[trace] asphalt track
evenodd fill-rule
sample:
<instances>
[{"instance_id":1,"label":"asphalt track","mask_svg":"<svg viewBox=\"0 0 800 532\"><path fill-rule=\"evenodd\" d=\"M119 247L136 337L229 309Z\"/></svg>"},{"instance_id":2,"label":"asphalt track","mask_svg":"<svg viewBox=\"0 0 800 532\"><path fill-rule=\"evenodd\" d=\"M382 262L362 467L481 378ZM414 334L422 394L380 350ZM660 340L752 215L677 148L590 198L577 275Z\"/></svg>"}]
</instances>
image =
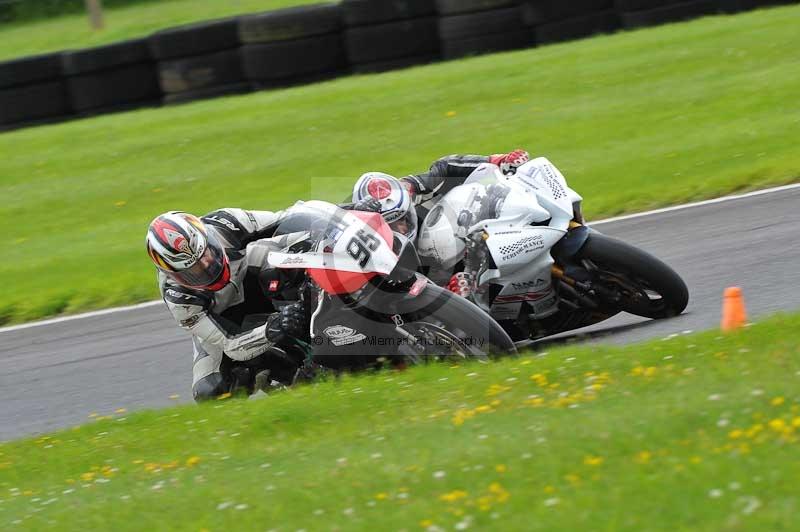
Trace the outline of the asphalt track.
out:
<instances>
[{"instance_id":1,"label":"asphalt track","mask_svg":"<svg viewBox=\"0 0 800 532\"><path fill-rule=\"evenodd\" d=\"M0 330L0 356L2 360L0 423L0 441L84 423L93 412L105 416L120 408L135 410L190 401L191 352L188 334L180 331L162 306L151 306L56 322L38 326ZM680 317L656 322L624 314L571 337L590 341L620 344L717 327L722 293L726 286L736 285L742 288L751 317L800 309L800 234L800 188L784 188L770 193L605 222L595 226L598 230L644 248L673 266L689 284L691 299L687 312Z\"/></svg>"}]
</instances>

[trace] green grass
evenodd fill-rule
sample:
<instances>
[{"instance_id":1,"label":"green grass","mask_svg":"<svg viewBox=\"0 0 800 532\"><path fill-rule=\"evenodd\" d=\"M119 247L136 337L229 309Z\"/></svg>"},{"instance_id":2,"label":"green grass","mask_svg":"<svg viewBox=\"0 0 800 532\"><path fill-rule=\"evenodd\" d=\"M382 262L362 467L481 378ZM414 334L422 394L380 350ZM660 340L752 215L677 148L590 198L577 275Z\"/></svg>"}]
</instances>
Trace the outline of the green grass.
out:
<instances>
[{"instance_id":1,"label":"green grass","mask_svg":"<svg viewBox=\"0 0 800 532\"><path fill-rule=\"evenodd\" d=\"M323 382L252 401L231 400L134 414L112 414L88 425L42 437L0 444L0 528L36 530L398 530L453 529L461 522L476 530L794 530L800 505L798 447L800 428L800 316L778 316L730 336L714 332L684 336L625 348L568 346L535 355L488 364L438 365Z\"/></svg>"},{"instance_id":2,"label":"green grass","mask_svg":"<svg viewBox=\"0 0 800 532\"><path fill-rule=\"evenodd\" d=\"M105 29L96 32L90 28L87 15L83 14L66 15L53 18L0 25L0 60L16 58L25 55L101 45L125 39L143 37L157 30L188 23L248 13L266 11L289 6L313 3L323 0L169 0L105 9Z\"/></svg>"},{"instance_id":3,"label":"green grass","mask_svg":"<svg viewBox=\"0 0 800 532\"><path fill-rule=\"evenodd\" d=\"M144 251L143 240L148 221L164 210L180 209L201 214L219 207L236 206L252 209L280 209L301 198L344 199L356 175L375 168L399 174L423 171L436 157L455 152L490 153L522 146L550 158L584 197L586 212L593 218L796 180L800 174L798 96L800 89L797 20L800 8L796 6L727 17L713 17L682 24L372 76L357 76L299 88L221 99L165 109L140 111L0 134L0 246L4 251L0 275L6 282L0 305L0 321L20 321L65 312L145 300L156 296L155 275Z\"/></svg>"}]
</instances>

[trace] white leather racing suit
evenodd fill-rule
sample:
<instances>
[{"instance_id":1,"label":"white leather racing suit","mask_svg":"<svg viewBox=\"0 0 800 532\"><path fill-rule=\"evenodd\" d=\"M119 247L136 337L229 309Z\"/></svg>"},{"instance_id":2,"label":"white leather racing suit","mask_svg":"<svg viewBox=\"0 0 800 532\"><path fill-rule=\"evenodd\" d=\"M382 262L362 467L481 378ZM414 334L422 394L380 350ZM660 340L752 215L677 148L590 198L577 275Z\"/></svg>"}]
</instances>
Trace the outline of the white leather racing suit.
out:
<instances>
[{"instance_id":1,"label":"white leather racing suit","mask_svg":"<svg viewBox=\"0 0 800 532\"><path fill-rule=\"evenodd\" d=\"M267 339L265 323L245 330L248 316L274 313L272 305L259 289L257 276L266 263L266 256L276 245L265 238L271 237L282 215L282 212L252 211L229 208L212 212L200 218L209 231L213 231L222 243L230 263L230 282L217 292L187 288L176 283L159 271L158 280L163 299L179 326L192 334L194 349L193 376L193 394L196 400L211 398L227 391L228 384L219 369L225 355L235 361L248 361L264 353L274 345Z\"/></svg>"}]
</instances>

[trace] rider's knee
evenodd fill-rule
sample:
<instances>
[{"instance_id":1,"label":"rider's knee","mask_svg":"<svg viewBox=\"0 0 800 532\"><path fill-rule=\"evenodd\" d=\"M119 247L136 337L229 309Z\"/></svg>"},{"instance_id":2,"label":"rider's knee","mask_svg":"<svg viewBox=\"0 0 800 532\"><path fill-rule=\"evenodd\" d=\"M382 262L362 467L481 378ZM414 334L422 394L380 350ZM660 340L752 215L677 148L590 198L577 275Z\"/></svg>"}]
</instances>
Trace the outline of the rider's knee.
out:
<instances>
[{"instance_id":1,"label":"rider's knee","mask_svg":"<svg viewBox=\"0 0 800 532\"><path fill-rule=\"evenodd\" d=\"M215 399L228 391L228 383L226 383L221 374L217 372L204 377L193 384L192 388L194 400L198 402Z\"/></svg>"}]
</instances>

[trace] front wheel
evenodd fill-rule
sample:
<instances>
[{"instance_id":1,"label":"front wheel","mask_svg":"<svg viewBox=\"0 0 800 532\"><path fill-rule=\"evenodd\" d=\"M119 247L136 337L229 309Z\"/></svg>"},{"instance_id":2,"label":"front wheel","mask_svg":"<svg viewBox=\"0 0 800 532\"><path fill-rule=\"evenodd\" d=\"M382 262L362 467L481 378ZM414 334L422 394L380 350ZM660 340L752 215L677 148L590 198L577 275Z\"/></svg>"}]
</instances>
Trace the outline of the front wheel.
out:
<instances>
[{"instance_id":1,"label":"front wheel","mask_svg":"<svg viewBox=\"0 0 800 532\"><path fill-rule=\"evenodd\" d=\"M428 284L420 296L428 300L424 306L420 307L417 301L416 309L408 313L399 313L403 321L402 329L410 335L418 348L415 354L430 357L459 358L473 358L484 359L493 354L508 354L517 352L512 339L492 317L472 303L438 286Z\"/></svg>"},{"instance_id":2,"label":"front wheel","mask_svg":"<svg viewBox=\"0 0 800 532\"><path fill-rule=\"evenodd\" d=\"M687 286L681 277L668 265L646 252L624 242L593 231L577 255L592 274L592 285L596 286L603 304L613 310L620 310L641 316L656 319L666 318L680 314L687 307L689 296Z\"/></svg>"}]
</instances>

